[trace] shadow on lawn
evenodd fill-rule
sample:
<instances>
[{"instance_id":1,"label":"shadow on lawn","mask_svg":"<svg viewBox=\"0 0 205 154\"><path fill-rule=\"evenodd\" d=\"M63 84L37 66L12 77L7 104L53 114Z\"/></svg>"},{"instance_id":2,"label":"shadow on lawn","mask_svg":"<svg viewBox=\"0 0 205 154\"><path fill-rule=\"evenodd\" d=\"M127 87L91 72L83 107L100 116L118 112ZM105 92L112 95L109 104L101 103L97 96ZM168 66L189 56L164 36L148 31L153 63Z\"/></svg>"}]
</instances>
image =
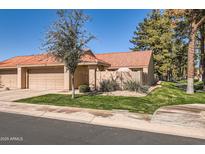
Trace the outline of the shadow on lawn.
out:
<instances>
[{"instance_id":1,"label":"shadow on lawn","mask_svg":"<svg viewBox=\"0 0 205 154\"><path fill-rule=\"evenodd\" d=\"M75 94L75 98L80 98L86 96L96 96L102 94L103 94L103 92L93 91L92 92L88 92L80 94ZM70 94L70 96L71 96L71 95Z\"/></svg>"},{"instance_id":2,"label":"shadow on lawn","mask_svg":"<svg viewBox=\"0 0 205 154\"><path fill-rule=\"evenodd\" d=\"M85 95L90 96L94 96L98 95L103 94L103 92L97 91L90 91L92 92L85 93Z\"/></svg>"}]
</instances>

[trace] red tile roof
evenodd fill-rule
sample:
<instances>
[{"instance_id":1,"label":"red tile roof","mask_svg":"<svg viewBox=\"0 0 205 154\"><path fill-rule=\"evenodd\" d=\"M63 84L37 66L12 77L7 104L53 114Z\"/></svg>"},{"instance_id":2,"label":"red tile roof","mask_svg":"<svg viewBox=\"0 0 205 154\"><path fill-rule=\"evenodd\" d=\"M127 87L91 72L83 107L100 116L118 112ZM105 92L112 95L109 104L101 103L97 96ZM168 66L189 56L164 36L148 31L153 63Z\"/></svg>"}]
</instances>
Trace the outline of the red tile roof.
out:
<instances>
[{"instance_id":1,"label":"red tile roof","mask_svg":"<svg viewBox=\"0 0 205 154\"><path fill-rule=\"evenodd\" d=\"M82 62L87 63L101 63L111 65L111 68L128 67L136 67L136 68L148 66L149 64L150 59L151 55L151 51L137 52L121 52L102 54L98 54L94 55L92 52L88 51L83 55L81 59ZM48 54L37 54L39 55L23 56L19 56L8 59L4 61L0 62L0 67L15 67L18 65L40 65L57 64L61 64L61 62L57 61L54 57Z\"/></svg>"},{"instance_id":2,"label":"red tile roof","mask_svg":"<svg viewBox=\"0 0 205 154\"><path fill-rule=\"evenodd\" d=\"M88 50L84 52L86 53L81 57L81 61L84 62L91 62L98 63L102 63L110 65L110 64L102 60L97 58L92 52L93 51Z\"/></svg>"},{"instance_id":3,"label":"red tile roof","mask_svg":"<svg viewBox=\"0 0 205 154\"><path fill-rule=\"evenodd\" d=\"M97 54L96 55L97 58L107 62L111 64L111 67L109 68L129 67L136 68L148 67L151 58L152 52L153 51L140 51L136 52L131 51L127 52L115 52L111 53Z\"/></svg>"},{"instance_id":4,"label":"red tile roof","mask_svg":"<svg viewBox=\"0 0 205 154\"><path fill-rule=\"evenodd\" d=\"M39 55L23 56L19 56L8 59L4 61L0 62L0 67L16 67L18 65L34 65L39 64L37 65L50 64L57 64L61 62L56 61L54 57L50 56L47 54L37 54Z\"/></svg>"},{"instance_id":5,"label":"red tile roof","mask_svg":"<svg viewBox=\"0 0 205 154\"><path fill-rule=\"evenodd\" d=\"M19 56L8 59L4 61L0 62L0 67L16 67L18 65L40 65L57 64L61 64L61 62L57 60L54 56L47 54L37 54L39 55L23 56ZM85 52L87 53L83 55L81 59L82 62L87 63L100 63L109 64L105 62L104 61L97 58L92 54L88 53L90 52Z\"/></svg>"}]
</instances>

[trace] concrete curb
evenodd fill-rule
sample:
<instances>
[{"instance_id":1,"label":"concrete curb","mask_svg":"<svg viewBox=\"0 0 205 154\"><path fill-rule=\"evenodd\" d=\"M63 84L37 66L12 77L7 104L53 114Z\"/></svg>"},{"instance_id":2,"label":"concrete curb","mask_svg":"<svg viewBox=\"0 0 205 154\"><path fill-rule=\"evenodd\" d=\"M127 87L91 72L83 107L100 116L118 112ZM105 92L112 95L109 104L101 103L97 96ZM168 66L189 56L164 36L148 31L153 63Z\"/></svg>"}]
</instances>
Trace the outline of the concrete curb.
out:
<instances>
[{"instance_id":1,"label":"concrete curb","mask_svg":"<svg viewBox=\"0 0 205 154\"><path fill-rule=\"evenodd\" d=\"M166 125L156 124L144 119L143 115L133 113L125 112L119 112L89 109L85 109L72 107L64 107L45 105L40 105L23 103L7 102L0 101L0 112L4 112L32 116L46 118L61 120L68 121L84 123L112 127L123 128L127 129L144 131L158 133L173 135L188 137L194 138L205 139L205 129L202 129L177 126Z\"/></svg>"}]
</instances>

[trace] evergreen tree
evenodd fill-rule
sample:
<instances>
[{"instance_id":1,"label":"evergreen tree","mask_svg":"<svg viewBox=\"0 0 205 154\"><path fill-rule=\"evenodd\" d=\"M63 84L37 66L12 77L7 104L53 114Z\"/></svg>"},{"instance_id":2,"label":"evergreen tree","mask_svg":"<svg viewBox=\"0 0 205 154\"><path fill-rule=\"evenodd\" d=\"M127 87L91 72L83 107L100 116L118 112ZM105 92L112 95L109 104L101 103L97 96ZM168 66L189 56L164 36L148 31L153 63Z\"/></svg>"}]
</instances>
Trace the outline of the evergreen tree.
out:
<instances>
[{"instance_id":1,"label":"evergreen tree","mask_svg":"<svg viewBox=\"0 0 205 154\"><path fill-rule=\"evenodd\" d=\"M203 88L205 91L205 26L204 28L205 24L202 24L199 31L200 32L199 36L200 34L199 38L200 44L200 63L199 67L201 76L203 83Z\"/></svg>"},{"instance_id":2,"label":"evergreen tree","mask_svg":"<svg viewBox=\"0 0 205 154\"><path fill-rule=\"evenodd\" d=\"M154 59L155 73L160 79L167 80L177 79L181 77L184 72L184 67L186 61L185 54L184 50L186 49L186 45L184 43L181 39L176 39L175 25L173 23L169 15L164 11L157 10L153 10L144 20L143 22L138 25L135 32L134 33L134 37L129 41L134 45L131 49L135 51L146 50L152 50Z\"/></svg>"},{"instance_id":3,"label":"evergreen tree","mask_svg":"<svg viewBox=\"0 0 205 154\"><path fill-rule=\"evenodd\" d=\"M187 69L187 93L190 94L194 93L194 78L195 72L196 46L197 46L196 41L197 41L196 36L199 29L204 23L205 21L205 10L201 9L187 9L183 10L170 10L168 11L170 15L175 17L175 20L177 24L185 23L185 25L187 25L180 29L183 30L181 31L187 30L188 38L188 52Z\"/></svg>"}]
</instances>

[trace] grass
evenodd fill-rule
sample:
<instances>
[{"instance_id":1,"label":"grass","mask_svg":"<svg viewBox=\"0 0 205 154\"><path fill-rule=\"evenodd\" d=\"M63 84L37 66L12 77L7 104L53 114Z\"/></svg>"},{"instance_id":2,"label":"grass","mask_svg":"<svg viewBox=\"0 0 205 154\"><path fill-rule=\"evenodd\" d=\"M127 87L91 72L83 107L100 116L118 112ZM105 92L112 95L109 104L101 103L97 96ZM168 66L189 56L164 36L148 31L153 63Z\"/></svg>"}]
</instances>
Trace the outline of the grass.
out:
<instances>
[{"instance_id":1,"label":"grass","mask_svg":"<svg viewBox=\"0 0 205 154\"><path fill-rule=\"evenodd\" d=\"M98 109L110 110L115 109L128 110L132 112L147 113L151 114L155 112L154 111L160 107L170 105L186 104L199 103L205 104L205 93L200 92L194 93L196 94L190 95L186 94L183 90L179 89L175 84L176 83L166 82L162 82L162 87L155 90L147 96L143 97L134 97L112 96L108 96L96 95L92 96L88 95L77 95L77 97L73 100L70 95L56 94L51 94L35 97L19 100L16 102L23 102L37 104L44 104L62 106L67 106Z\"/></svg>"},{"instance_id":2,"label":"grass","mask_svg":"<svg viewBox=\"0 0 205 154\"><path fill-rule=\"evenodd\" d=\"M178 82L177 82L176 86L180 88L181 89L186 90L187 85L187 81L186 80L182 80ZM203 83L204 82L200 81L195 80L194 83L194 88L195 90L199 90L203 89Z\"/></svg>"}]
</instances>

